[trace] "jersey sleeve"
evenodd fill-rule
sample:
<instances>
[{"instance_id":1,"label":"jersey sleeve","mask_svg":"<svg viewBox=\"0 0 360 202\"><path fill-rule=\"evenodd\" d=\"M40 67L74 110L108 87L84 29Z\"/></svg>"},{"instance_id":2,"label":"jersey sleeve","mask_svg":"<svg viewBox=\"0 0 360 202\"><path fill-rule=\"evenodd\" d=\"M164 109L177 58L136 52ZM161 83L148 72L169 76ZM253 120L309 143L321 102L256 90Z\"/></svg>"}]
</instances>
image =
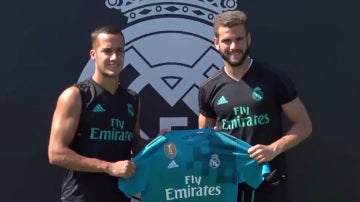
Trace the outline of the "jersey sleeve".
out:
<instances>
[{"instance_id":1,"label":"jersey sleeve","mask_svg":"<svg viewBox=\"0 0 360 202\"><path fill-rule=\"evenodd\" d=\"M151 173L150 168L150 163L152 160L152 158L156 156L153 152L155 152L157 147L164 141L164 136L159 136L146 145L144 149L143 149L134 157L133 161L136 165L136 169L135 173L132 177L127 179L121 178L118 179L118 187L127 197L131 197L136 194L145 190L147 186L148 182L148 177Z\"/></svg>"},{"instance_id":2,"label":"jersey sleeve","mask_svg":"<svg viewBox=\"0 0 360 202\"><path fill-rule=\"evenodd\" d=\"M208 86L210 86L210 84L206 83L201 86L200 87L198 94L199 112L206 117L208 117L216 119L216 114L212 107L211 106L210 101L211 103L210 93L207 92L208 89L212 89Z\"/></svg>"},{"instance_id":3,"label":"jersey sleeve","mask_svg":"<svg viewBox=\"0 0 360 202\"><path fill-rule=\"evenodd\" d=\"M248 149L252 146L251 145L244 141L228 134L223 132L218 131L215 133L223 135L222 137L227 139L228 144L231 144L231 142L235 142L233 143L236 144L236 151L232 154L236 156L236 164L238 176L238 183L246 182L250 187L257 188L261 183L264 179L266 174L270 173L270 168L268 164L269 163L264 163L260 164L258 163L253 159L252 159L248 153Z\"/></svg>"},{"instance_id":4,"label":"jersey sleeve","mask_svg":"<svg viewBox=\"0 0 360 202\"><path fill-rule=\"evenodd\" d=\"M293 81L286 72L281 70L277 70L276 74L277 74L278 83L278 87L276 88L278 91L278 96L280 104L285 104L291 101L297 97L298 95L295 85Z\"/></svg>"},{"instance_id":5,"label":"jersey sleeve","mask_svg":"<svg viewBox=\"0 0 360 202\"><path fill-rule=\"evenodd\" d=\"M148 180L146 178L148 172L147 171L148 167L147 169L146 165L139 165L139 168L136 169L136 173L131 178L127 179L119 178L118 183L118 188L129 198L140 192L144 191L146 188L146 184Z\"/></svg>"},{"instance_id":6,"label":"jersey sleeve","mask_svg":"<svg viewBox=\"0 0 360 202\"><path fill-rule=\"evenodd\" d=\"M246 182L250 187L257 188L265 178L266 174L270 173L270 168L268 164L269 163L264 163L258 164L255 160L251 158L247 151L252 146L246 142L234 137L234 138L237 143L237 159L236 157L238 169L239 174L238 183Z\"/></svg>"},{"instance_id":7,"label":"jersey sleeve","mask_svg":"<svg viewBox=\"0 0 360 202\"><path fill-rule=\"evenodd\" d=\"M246 164L242 171L240 176L239 177L239 183L244 182L255 189L259 187L259 186L265 178L265 175L269 173L270 173L270 168L268 164L266 163L259 164L254 160L252 159Z\"/></svg>"}]
</instances>

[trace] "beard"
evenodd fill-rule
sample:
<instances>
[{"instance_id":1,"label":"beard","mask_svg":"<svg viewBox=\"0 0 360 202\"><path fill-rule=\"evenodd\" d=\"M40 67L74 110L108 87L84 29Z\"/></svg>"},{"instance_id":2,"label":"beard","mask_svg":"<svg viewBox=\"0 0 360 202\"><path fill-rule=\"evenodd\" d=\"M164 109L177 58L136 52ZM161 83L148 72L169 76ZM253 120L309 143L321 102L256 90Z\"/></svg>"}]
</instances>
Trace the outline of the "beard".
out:
<instances>
[{"instance_id":1,"label":"beard","mask_svg":"<svg viewBox=\"0 0 360 202\"><path fill-rule=\"evenodd\" d=\"M226 53L220 50L219 51L220 54L224 61L225 61L232 67L236 67L241 66L244 62L246 58L249 54L249 50L250 48L248 45L247 48L244 50L242 55L240 59L235 61L231 61L230 57L232 56L230 55L234 53ZM238 50L235 52L239 52Z\"/></svg>"}]
</instances>

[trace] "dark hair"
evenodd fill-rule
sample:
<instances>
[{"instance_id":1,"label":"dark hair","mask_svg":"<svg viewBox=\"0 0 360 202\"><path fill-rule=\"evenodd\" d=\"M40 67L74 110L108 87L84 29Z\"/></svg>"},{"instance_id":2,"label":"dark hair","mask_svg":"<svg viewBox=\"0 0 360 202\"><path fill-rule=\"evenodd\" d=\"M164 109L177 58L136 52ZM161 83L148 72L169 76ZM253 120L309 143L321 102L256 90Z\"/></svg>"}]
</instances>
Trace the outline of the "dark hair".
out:
<instances>
[{"instance_id":1,"label":"dark hair","mask_svg":"<svg viewBox=\"0 0 360 202\"><path fill-rule=\"evenodd\" d=\"M245 12L237 10L233 11L226 11L216 16L213 24L215 37L218 37L218 31L219 27L233 27L239 25L244 25L246 31L247 29L247 16Z\"/></svg>"},{"instance_id":2,"label":"dark hair","mask_svg":"<svg viewBox=\"0 0 360 202\"><path fill-rule=\"evenodd\" d=\"M93 46L95 41L99 34L103 33L110 34L115 34L113 35L119 34L124 40L125 42L125 39L121 29L115 26L111 25L103 25L105 26L101 26L94 29L91 34L91 45Z\"/></svg>"}]
</instances>

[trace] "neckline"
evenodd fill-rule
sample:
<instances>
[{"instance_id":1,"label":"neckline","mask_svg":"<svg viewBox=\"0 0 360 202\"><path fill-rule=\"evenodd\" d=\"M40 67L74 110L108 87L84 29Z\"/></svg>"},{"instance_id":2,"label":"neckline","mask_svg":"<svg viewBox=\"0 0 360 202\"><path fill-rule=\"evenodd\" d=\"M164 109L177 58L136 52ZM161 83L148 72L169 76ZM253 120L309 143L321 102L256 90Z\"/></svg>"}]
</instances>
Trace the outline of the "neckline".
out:
<instances>
[{"instance_id":1,"label":"neckline","mask_svg":"<svg viewBox=\"0 0 360 202\"><path fill-rule=\"evenodd\" d=\"M103 86L98 83L91 77L89 79L91 80L89 81L103 90L103 91L111 95L115 95L116 93L119 89L120 87L121 89L120 84L119 82L118 85L118 86L114 92L115 93L112 93L107 89Z\"/></svg>"},{"instance_id":2,"label":"neckline","mask_svg":"<svg viewBox=\"0 0 360 202\"><path fill-rule=\"evenodd\" d=\"M238 81L242 80L243 77L248 71L252 65L253 63L253 59L250 57L249 56L250 61L248 66L241 77L238 79L237 79L228 73L228 72L225 67L224 65L224 68L223 68L226 75L232 79L238 82Z\"/></svg>"}]
</instances>

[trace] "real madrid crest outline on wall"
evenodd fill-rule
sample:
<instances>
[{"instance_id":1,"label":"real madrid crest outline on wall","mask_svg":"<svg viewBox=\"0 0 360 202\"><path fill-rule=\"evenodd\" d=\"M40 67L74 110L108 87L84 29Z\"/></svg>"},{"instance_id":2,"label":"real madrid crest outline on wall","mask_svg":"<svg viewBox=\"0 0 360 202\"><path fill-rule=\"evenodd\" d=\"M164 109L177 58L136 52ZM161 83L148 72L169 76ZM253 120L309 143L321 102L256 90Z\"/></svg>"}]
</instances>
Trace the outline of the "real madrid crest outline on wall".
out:
<instances>
[{"instance_id":1,"label":"real madrid crest outline on wall","mask_svg":"<svg viewBox=\"0 0 360 202\"><path fill-rule=\"evenodd\" d=\"M199 87L204 81L220 69L223 65L222 59L213 45L213 40L214 34L212 25L214 18L217 14L227 10L234 10L237 6L237 1L233 0L129 0L125 1L119 0L105 0L105 6L110 9L117 10L125 15L128 19L126 28L122 30L126 40L125 49L125 57L124 68L133 68L139 75L132 80L127 88L134 90L141 95L142 100L152 100L152 97L142 96L141 92L148 84L162 97L172 109L180 100L185 104L192 116L198 116L198 100L197 96ZM188 126L187 117L179 117L175 111L173 117L165 117L172 126ZM80 75L79 81L86 79L94 72L94 62L90 59ZM165 119L154 112L151 116L160 120ZM145 131L141 131L143 137L148 137ZM168 127L166 126L161 126L161 121L158 129Z\"/></svg>"}]
</instances>

